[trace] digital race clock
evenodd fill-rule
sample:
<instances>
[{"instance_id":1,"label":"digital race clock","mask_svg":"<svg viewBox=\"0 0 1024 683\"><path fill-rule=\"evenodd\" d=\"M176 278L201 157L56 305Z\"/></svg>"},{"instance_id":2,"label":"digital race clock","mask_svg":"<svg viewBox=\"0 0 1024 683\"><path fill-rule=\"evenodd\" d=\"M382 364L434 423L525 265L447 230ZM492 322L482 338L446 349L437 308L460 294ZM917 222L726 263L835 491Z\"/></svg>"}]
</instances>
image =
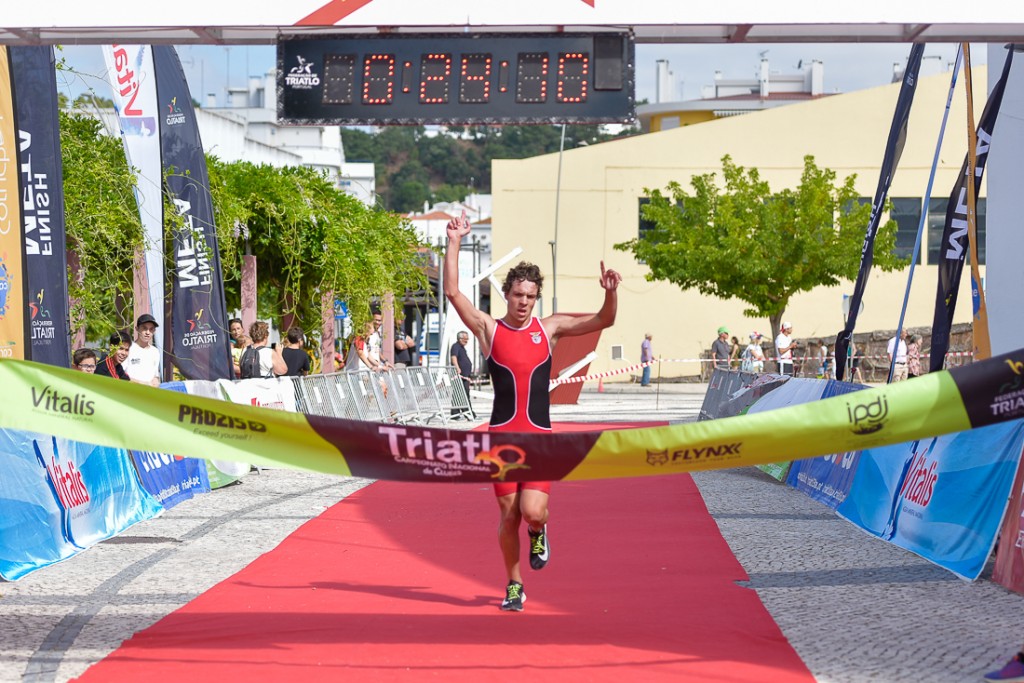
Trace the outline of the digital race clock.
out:
<instances>
[{"instance_id":1,"label":"digital race clock","mask_svg":"<svg viewBox=\"0 0 1024 683\"><path fill-rule=\"evenodd\" d=\"M634 118L634 42L626 33L485 34L403 34L281 38L278 43L278 119L285 124L434 124L573 123L631 122Z\"/></svg>"}]
</instances>

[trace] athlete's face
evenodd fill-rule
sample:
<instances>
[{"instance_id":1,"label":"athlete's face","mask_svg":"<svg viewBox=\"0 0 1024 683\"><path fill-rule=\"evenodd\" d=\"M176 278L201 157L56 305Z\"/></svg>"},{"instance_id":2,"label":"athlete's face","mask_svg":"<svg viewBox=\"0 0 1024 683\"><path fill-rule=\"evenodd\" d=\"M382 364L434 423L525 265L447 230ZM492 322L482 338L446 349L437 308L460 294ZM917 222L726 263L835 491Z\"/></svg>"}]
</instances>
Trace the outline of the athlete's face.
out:
<instances>
[{"instance_id":1,"label":"athlete's face","mask_svg":"<svg viewBox=\"0 0 1024 683\"><path fill-rule=\"evenodd\" d=\"M522 280L514 282L507 296L508 311L511 319L516 322L522 324L530 319L538 296L538 288L536 283Z\"/></svg>"}]
</instances>

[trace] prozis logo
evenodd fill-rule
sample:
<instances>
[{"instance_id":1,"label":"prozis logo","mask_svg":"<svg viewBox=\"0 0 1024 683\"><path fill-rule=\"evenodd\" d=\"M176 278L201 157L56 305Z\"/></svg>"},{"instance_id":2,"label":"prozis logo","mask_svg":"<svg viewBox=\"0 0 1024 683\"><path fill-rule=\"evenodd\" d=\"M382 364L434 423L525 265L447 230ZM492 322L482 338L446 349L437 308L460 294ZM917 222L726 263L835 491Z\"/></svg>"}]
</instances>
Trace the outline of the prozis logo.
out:
<instances>
[{"instance_id":1,"label":"prozis logo","mask_svg":"<svg viewBox=\"0 0 1024 683\"><path fill-rule=\"evenodd\" d=\"M404 427L380 425L377 433L387 437L389 452L397 463L422 467L425 476L458 478L465 472L489 472L491 477L503 482L508 472L515 469L528 469L525 451L517 446L506 444L492 446L489 433L464 432L461 439L447 439L435 441L428 430L415 437Z\"/></svg>"},{"instance_id":2,"label":"prozis logo","mask_svg":"<svg viewBox=\"0 0 1024 683\"><path fill-rule=\"evenodd\" d=\"M316 86L320 85L320 77L313 69L315 64L301 56L296 56L298 66L293 66L285 77L285 85L292 88L297 89L309 90Z\"/></svg>"},{"instance_id":3,"label":"prozis logo","mask_svg":"<svg viewBox=\"0 0 1024 683\"><path fill-rule=\"evenodd\" d=\"M179 408L178 422L184 424L195 425L194 432L201 432L219 436L224 436L215 430L225 430L241 435L233 438L249 439L248 433L262 433L267 431L266 425L258 421L252 420L244 420L231 415L181 404ZM215 428L210 430L203 430L204 427Z\"/></svg>"},{"instance_id":4,"label":"prozis logo","mask_svg":"<svg viewBox=\"0 0 1024 683\"><path fill-rule=\"evenodd\" d=\"M696 464L712 461L726 461L741 457L742 442L727 443L701 447L696 446L676 449L671 451L667 449L659 451L647 450L647 463L651 466L678 465Z\"/></svg>"},{"instance_id":5,"label":"prozis logo","mask_svg":"<svg viewBox=\"0 0 1024 683\"><path fill-rule=\"evenodd\" d=\"M87 399L85 394L76 393L72 396L60 393L55 389L48 385L40 389L32 386L32 398L34 410L64 415L80 419L91 416L95 413L95 402Z\"/></svg>"},{"instance_id":6,"label":"prozis logo","mask_svg":"<svg viewBox=\"0 0 1024 683\"><path fill-rule=\"evenodd\" d=\"M938 465L938 458L930 458L929 455L933 450L938 439L932 439L930 444L920 451L920 442L916 442L906 477L900 491L900 497L924 507L930 503L939 475L937 471Z\"/></svg>"},{"instance_id":7,"label":"prozis logo","mask_svg":"<svg viewBox=\"0 0 1024 683\"><path fill-rule=\"evenodd\" d=\"M990 405L992 415L1004 418L1013 418L1024 414L1024 362L1006 358L1005 362L1013 374L1008 381L1000 386L998 395L994 398Z\"/></svg>"},{"instance_id":8,"label":"prozis logo","mask_svg":"<svg viewBox=\"0 0 1024 683\"><path fill-rule=\"evenodd\" d=\"M867 435L880 431L885 425L889 410L886 396L879 396L876 400L866 403L847 403L848 419L853 433L857 435Z\"/></svg>"}]
</instances>

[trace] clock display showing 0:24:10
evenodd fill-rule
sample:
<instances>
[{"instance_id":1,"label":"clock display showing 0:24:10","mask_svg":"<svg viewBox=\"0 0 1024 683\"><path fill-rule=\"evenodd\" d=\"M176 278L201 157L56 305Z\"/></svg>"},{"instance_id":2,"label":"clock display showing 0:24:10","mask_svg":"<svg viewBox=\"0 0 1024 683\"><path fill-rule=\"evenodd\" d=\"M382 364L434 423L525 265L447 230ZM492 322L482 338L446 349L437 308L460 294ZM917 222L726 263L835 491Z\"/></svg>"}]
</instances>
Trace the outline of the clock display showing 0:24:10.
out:
<instances>
[{"instance_id":1,"label":"clock display showing 0:24:10","mask_svg":"<svg viewBox=\"0 0 1024 683\"><path fill-rule=\"evenodd\" d=\"M357 54L330 54L325 56L322 103L326 105L352 105L357 97L357 75L362 78L358 100L365 105L391 105L398 95L415 95L421 104L447 104L451 100L453 85L457 86L458 102L462 104L485 104L491 101L492 93L506 94L513 87L516 103L546 103L549 96L549 82L554 78L553 90L557 103L586 103L590 84L590 55L586 52L559 52L555 66L547 52L522 52L517 54L514 83L509 84L511 66L508 60L495 61L491 53L465 53L455 59L451 53L426 53L421 55L418 69L409 61L400 62L393 53L366 53L357 67Z\"/></svg>"}]
</instances>

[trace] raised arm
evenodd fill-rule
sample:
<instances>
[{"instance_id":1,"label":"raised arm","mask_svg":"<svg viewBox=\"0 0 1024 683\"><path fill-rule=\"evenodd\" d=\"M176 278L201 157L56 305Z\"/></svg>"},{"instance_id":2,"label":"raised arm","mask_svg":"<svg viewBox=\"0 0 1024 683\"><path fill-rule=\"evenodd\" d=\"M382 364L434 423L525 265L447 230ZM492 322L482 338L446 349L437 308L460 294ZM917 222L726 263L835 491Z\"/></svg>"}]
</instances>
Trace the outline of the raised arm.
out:
<instances>
[{"instance_id":1,"label":"raised arm","mask_svg":"<svg viewBox=\"0 0 1024 683\"><path fill-rule=\"evenodd\" d=\"M602 260L600 266L601 270L600 285L605 291L604 301L600 310L595 314L588 316L571 316L555 314L546 318L542 321L549 336L553 342L562 336L577 336L604 329L613 325L615 321L617 312L617 288L623 278L617 271L606 269Z\"/></svg>"},{"instance_id":2,"label":"raised arm","mask_svg":"<svg viewBox=\"0 0 1024 683\"><path fill-rule=\"evenodd\" d=\"M495 323L491 317L477 309L473 304L459 289L459 255L462 238L470 233L470 225L463 212L462 217L451 219L446 228L448 241L444 264L444 294L464 323L483 345L482 351L486 354L489 349L489 333Z\"/></svg>"}]
</instances>

